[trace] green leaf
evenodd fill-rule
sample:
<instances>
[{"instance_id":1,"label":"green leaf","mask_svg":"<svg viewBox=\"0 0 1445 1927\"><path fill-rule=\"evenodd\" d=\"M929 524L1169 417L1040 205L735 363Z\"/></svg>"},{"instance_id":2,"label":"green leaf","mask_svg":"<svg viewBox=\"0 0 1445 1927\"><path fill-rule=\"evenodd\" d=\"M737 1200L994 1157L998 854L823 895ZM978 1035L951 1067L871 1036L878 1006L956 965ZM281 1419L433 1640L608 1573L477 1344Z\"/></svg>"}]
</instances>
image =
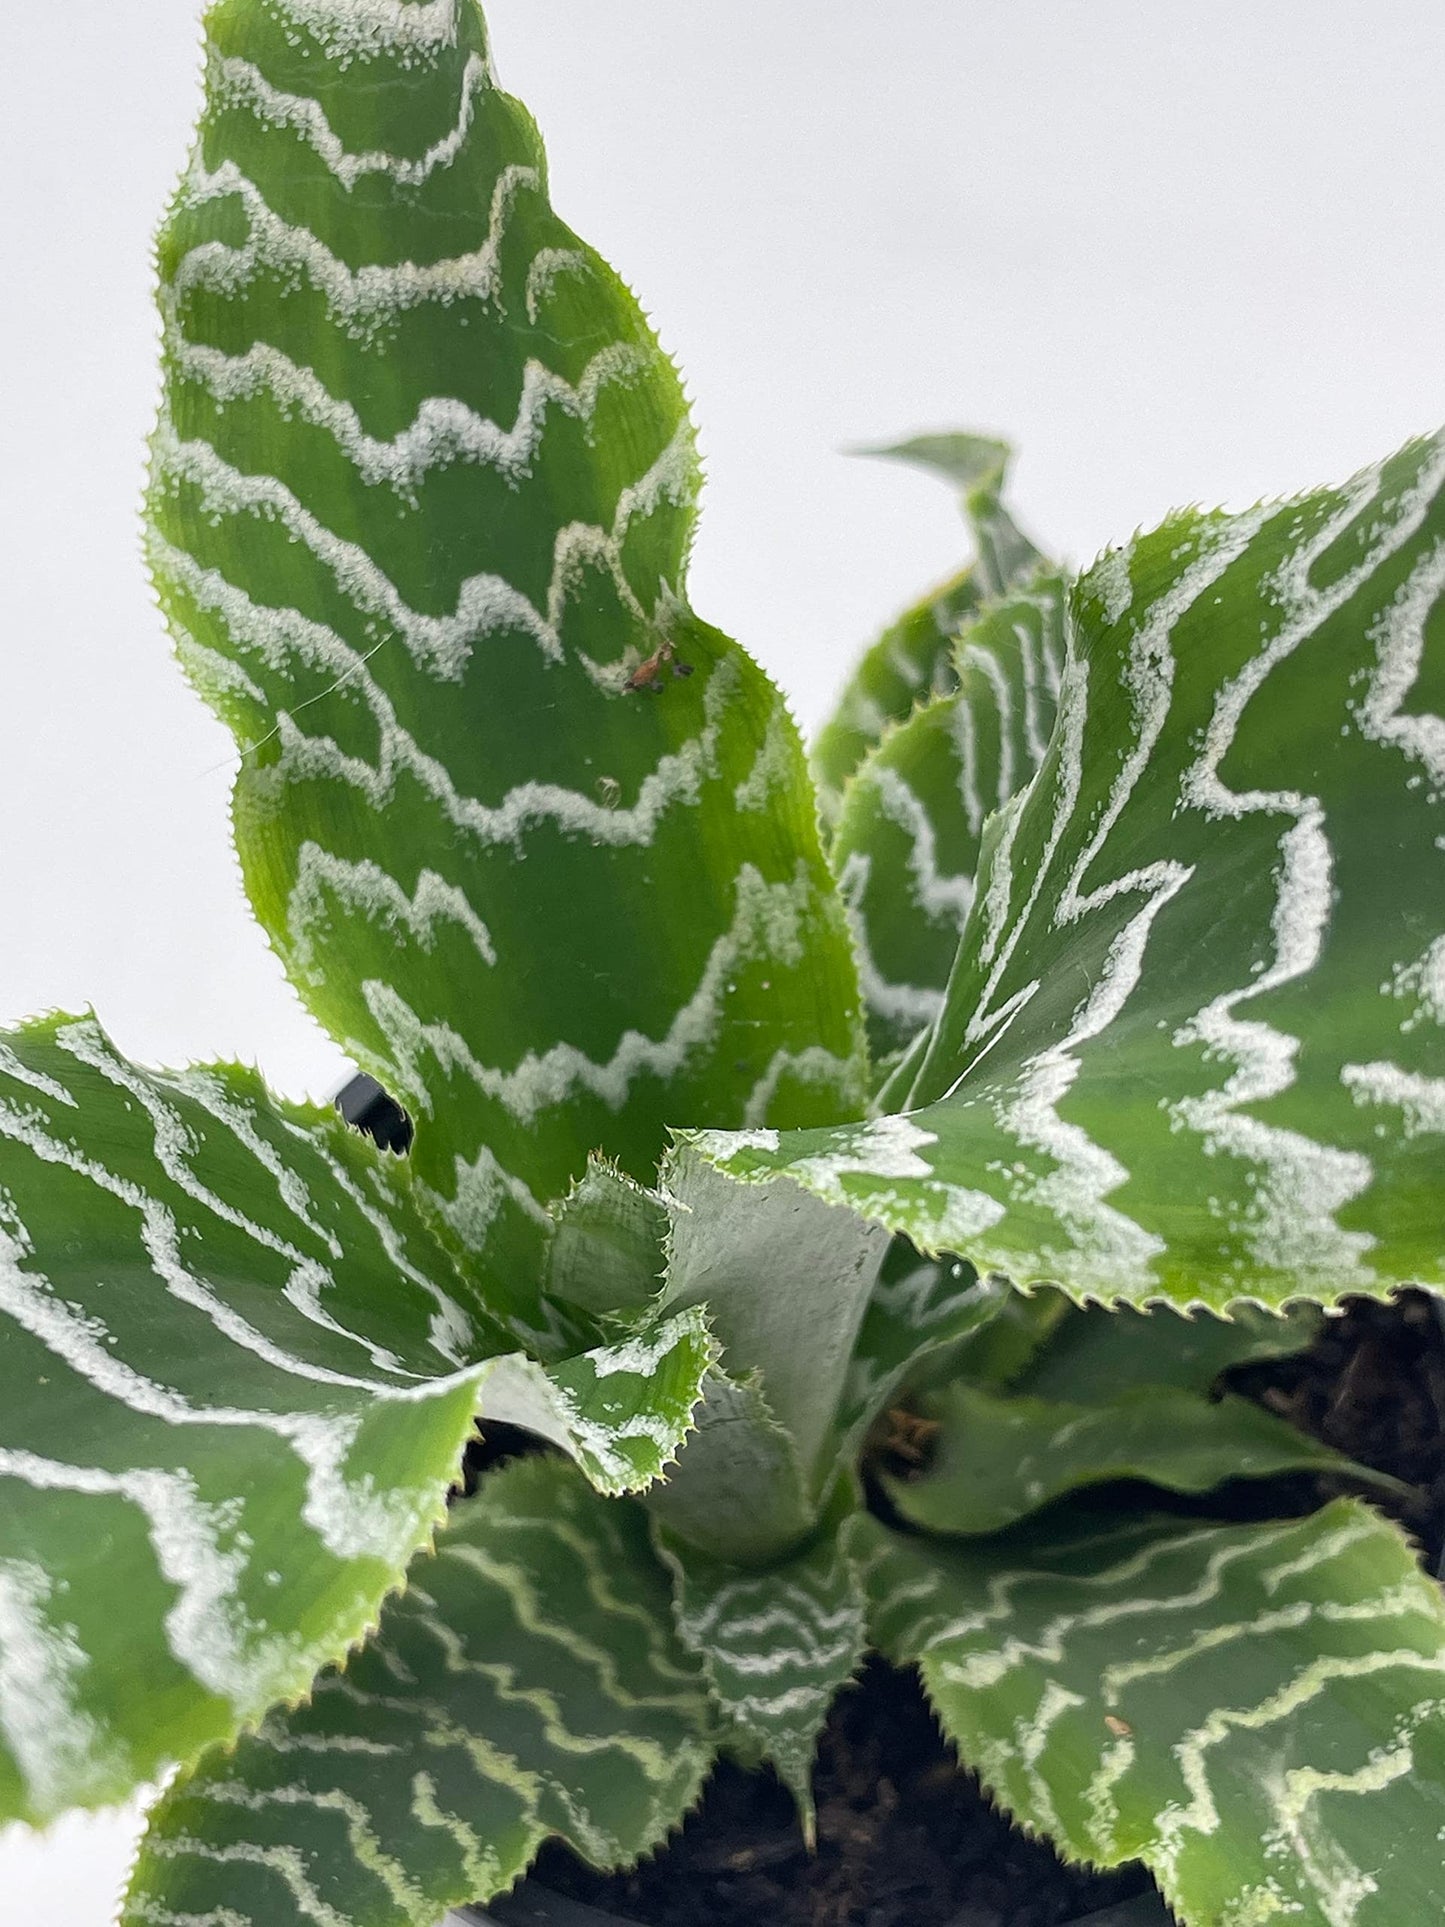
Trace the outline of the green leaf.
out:
<instances>
[{"instance_id":1,"label":"green leaf","mask_svg":"<svg viewBox=\"0 0 1445 1927\"><path fill-rule=\"evenodd\" d=\"M875 1061L899 1050L943 1010L944 993L972 902L984 821L1030 781L1043 757L1052 730L1062 663L1065 590L1061 577L1045 576L991 606L965 629L955 656L958 689L914 711L907 721L889 730L852 777L845 791L831 853L854 933Z\"/></svg>"},{"instance_id":2,"label":"green leaf","mask_svg":"<svg viewBox=\"0 0 1445 1927\"><path fill-rule=\"evenodd\" d=\"M658 1844L694 1802L713 1756L714 1720L699 1671L672 1631L668 1587L635 1504L599 1499L559 1460L534 1458L505 1467L454 1508L435 1555L414 1565L406 1593L389 1603L377 1633L344 1669L323 1675L309 1704L274 1715L231 1753L213 1752L169 1791L154 1810L122 1919L127 1927L206 1919L237 1927L434 1927L449 1906L486 1899L512 1885L551 1834L600 1867L629 1864Z\"/></svg>"},{"instance_id":3,"label":"green leaf","mask_svg":"<svg viewBox=\"0 0 1445 1927\"><path fill-rule=\"evenodd\" d=\"M1351 1477L1402 1492L1399 1482L1359 1465L1245 1399L1232 1396L1213 1402L1193 1392L1147 1383L1123 1387L1105 1404L1076 1404L1033 1397L1000 1395L961 1381L925 1399L923 1413L939 1425L928 1469L914 1480L884 1479L890 1497L900 1516L931 1533L971 1535L993 1532L1075 1490L1120 1479L1141 1480L1174 1492L1203 1493L1230 1479L1259 1479L1303 1469Z\"/></svg>"},{"instance_id":4,"label":"green leaf","mask_svg":"<svg viewBox=\"0 0 1445 1927\"><path fill-rule=\"evenodd\" d=\"M975 536L978 552L975 567L980 595L985 599L996 598L1037 568L1044 558L1017 526L1002 502L1013 452L1005 441L967 432L949 431L916 436L898 443L858 451L923 467L954 483L960 490L962 507Z\"/></svg>"},{"instance_id":5,"label":"green leaf","mask_svg":"<svg viewBox=\"0 0 1445 1927\"><path fill-rule=\"evenodd\" d=\"M707 1378L694 1430L677 1462L643 1499L650 1514L677 1538L726 1563L758 1569L785 1557L811 1535L818 1520L820 1496L802 1468L794 1438L776 1419L754 1377L734 1380L716 1371Z\"/></svg>"},{"instance_id":6,"label":"green leaf","mask_svg":"<svg viewBox=\"0 0 1445 1927\"><path fill-rule=\"evenodd\" d=\"M887 1234L819 1201L792 1182L742 1192L684 1149L666 1167L663 1181L673 1216L667 1281L662 1302L669 1307L706 1306L712 1327L722 1344L722 1365L733 1379L754 1375L772 1416L790 1437L805 1485L818 1499L833 1480L835 1420L862 1322L889 1243Z\"/></svg>"},{"instance_id":7,"label":"green leaf","mask_svg":"<svg viewBox=\"0 0 1445 1927\"><path fill-rule=\"evenodd\" d=\"M888 1115L865 1126L771 1137L702 1135L696 1147L733 1176L765 1180L782 1173L933 1250L953 1250L1021 1285L1053 1281L1077 1298L1221 1306L1445 1284L1438 1183L1445 1116L1442 878L1445 856L1445 630L1436 613L1445 549L1445 438L1417 443L1346 485L1239 516L1184 514L1104 560L1075 588L1058 727L1039 775L986 832L978 895L940 1019L881 1095Z\"/></svg>"},{"instance_id":8,"label":"green leaf","mask_svg":"<svg viewBox=\"0 0 1445 1927\"><path fill-rule=\"evenodd\" d=\"M168 1075L138 1070L117 1054L93 1019L56 1017L7 1034L0 1045L0 1818L44 1822L67 1807L104 1805L308 1686L313 1672L356 1640L438 1519L486 1380L499 1334L417 1215L401 1165L347 1129L333 1112L278 1103L253 1072L225 1066Z\"/></svg>"},{"instance_id":9,"label":"green leaf","mask_svg":"<svg viewBox=\"0 0 1445 1927\"><path fill-rule=\"evenodd\" d=\"M662 1529L655 1534L659 1554L673 1573L675 1620L680 1638L702 1665L711 1692L752 1755L770 1761L796 1799L810 1848L817 1830L811 1777L817 1742L836 1693L858 1668L866 1646L866 1601L860 1574L844 1543L841 1528L857 1511L857 1495L850 1480L841 1481L811 1543L765 1570L744 1570L699 1551Z\"/></svg>"},{"instance_id":10,"label":"green leaf","mask_svg":"<svg viewBox=\"0 0 1445 1927\"><path fill-rule=\"evenodd\" d=\"M567 1196L553 1208L553 1230L547 1256L546 1289L551 1298L598 1315L632 1315L657 1300L663 1288L669 1220L666 1201L595 1156Z\"/></svg>"},{"instance_id":11,"label":"green leaf","mask_svg":"<svg viewBox=\"0 0 1445 1927\"><path fill-rule=\"evenodd\" d=\"M945 1547L859 1520L854 1533L868 1564L874 1638L900 1663L917 1659L938 1717L989 1791L1029 1828L1046 1832L1068 1856L1110 1866L1142 1857L1186 1927L1287 1921L1293 1927L1390 1927L1433 1919L1438 1911L1438 1840L1445 1821L1445 1606L1398 1531L1357 1501L1340 1500L1309 1519L1238 1527L1137 1517L1038 1526L965 1547Z\"/></svg>"},{"instance_id":12,"label":"green leaf","mask_svg":"<svg viewBox=\"0 0 1445 1927\"><path fill-rule=\"evenodd\" d=\"M1011 451L1006 443L960 433L928 437L890 447L857 451L908 460L939 471L962 488L964 509L975 539L978 559L913 606L870 647L848 681L832 718L819 734L811 759L823 820L830 825L837 821L846 782L891 724L904 723L916 705L957 687L953 648L963 625L987 602L1036 570L1044 559L1019 532L1001 502Z\"/></svg>"},{"instance_id":13,"label":"green leaf","mask_svg":"<svg viewBox=\"0 0 1445 1927\"><path fill-rule=\"evenodd\" d=\"M965 1263L926 1259L901 1238L893 1240L865 1312L849 1366L836 1422L839 1464L852 1464L873 1421L901 1388L944 1372L956 1361L972 1360L975 1347L1022 1302L1002 1278L981 1279Z\"/></svg>"},{"instance_id":14,"label":"green leaf","mask_svg":"<svg viewBox=\"0 0 1445 1927\"><path fill-rule=\"evenodd\" d=\"M486 1251L523 1316L534 1298L547 1201L564 1193L599 1145L639 1180L654 1172L668 1122L825 1122L861 1112L866 1092L856 981L843 915L822 856L798 737L780 696L743 651L693 616L684 595L699 473L679 382L626 288L550 209L542 148L528 115L494 85L482 17L471 0L385 8L318 8L307 0L218 0L207 17L207 95L198 146L160 240L166 386L150 491L151 566L186 669L244 746L233 812L247 890L296 987L321 1022L415 1117L413 1160L465 1249ZM625 685L660 650L659 691Z\"/></svg>"},{"instance_id":15,"label":"green leaf","mask_svg":"<svg viewBox=\"0 0 1445 1927\"><path fill-rule=\"evenodd\" d=\"M1048 1400L1074 1399L1098 1403L1139 1384L1173 1387L1207 1396L1227 1369L1294 1354L1311 1346L1325 1322L1316 1308L1300 1305L1281 1316L1245 1304L1232 1309L1227 1319L1202 1312L1184 1318L1166 1304L1141 1310L1126 1306L1117 1312L1059 1302L1060 1293L1039 1293L1057 1306L1057 1318L1045 1342L1009 1380L1014 1391Z\"/></svg>"},{"instance_id":16,"label":"green leaf","mask_svg":"<svg viewBox=\"0 0 1445 1927\"><path fill-rule=\"evenodd\" d=\"M313 1673L359 1638L438 1520L476 1413L531 1426L562 1443L606 1489L633 1488L654 1478L680 1446L714 1348L699 1313L687 1312L547 1371L523 1354L452 1264L413 1201L407 1168L321 1109L279 1103L251 1071L224 1066L172 1074L141 1071L117 1054L93 1019L52 1018L0 1039L0 1816L44 1822L68 1806L106 1804L308 1688Z\"/></svg>"},{"instance_id":17,"label":"green leaf","mask_svg":"<svg viewBox=\"0 0 1445 1927\"><path fill-rule=\"evenodd\" d=\"M545 1367L517 1353L495 1363L487 1382L486 1412L549 1440L573 1457L599 1493L615 1495L646 1489L671 1466L690 1431L717 1348L700 1308L658 1318L619 1338Z\"/></svg>"}]
</instances>

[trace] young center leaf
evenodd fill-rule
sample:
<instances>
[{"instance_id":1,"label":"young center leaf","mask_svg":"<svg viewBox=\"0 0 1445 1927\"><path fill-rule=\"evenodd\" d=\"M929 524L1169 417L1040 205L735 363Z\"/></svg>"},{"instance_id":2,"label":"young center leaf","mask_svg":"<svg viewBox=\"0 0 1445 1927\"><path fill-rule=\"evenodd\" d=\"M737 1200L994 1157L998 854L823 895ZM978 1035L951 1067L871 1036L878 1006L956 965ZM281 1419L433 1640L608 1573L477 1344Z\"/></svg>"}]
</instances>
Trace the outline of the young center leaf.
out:
<instances>
[{"instance_id":1,"label":"young center leaf","mask_svg":"<svg viewBox=\"0 0 1445 1927\"><path fill-rule=\"evenodd\" d=\"M891 725L904 723L915 707L956 688L954 647L960 631L982 606L1037 570L1044 559L1016 526L1002 500L1011 451L1007 444L987 437L958 433L922 437L890 447L858 451L908 461L935 471L958 486L977 551L975 560L908 610L866 652L846 683L830 721L821 730L810 756L820 810L826 825L836 824L848 780Z\"/></svg>"},{"instance_id":2,"label":"young center leaf","mask_svg":"<svg viewBox=\"0 0 1445 1927\"><path fill-rule=\"evenodd\" d=\"M821 855L800 745L781 698L743 651L691 614L684 587L699 475L680 384L628 291L552 211L539 136L522 107L498 89L475 1L216 0L207 17L207 89L200 137L160 242L166 385L150 491L151 566L186 669L243 747L233 815L248 892L295 985L324 1025L416 1118L415 1164L467 1247L490 1246L498 1272L534 1279L545 1202L564 1193L597 1146L642 1181L653 1174L668 1122L825 1122L860 1113L865 1092L857 988L842 912Z\"/></svg>"},{"instance_id":3,"label":"young center leaf","mask_svg":"<svg viewBox=\"0 0 1445 1927\"><path fill-rule=\"evenodd\" d=\"M1400 1532L1356 1500L1341 1500L1307 1519L1239 1526L1134 1515L1043 1521L966 1546L897 1535L870 1519L856 1522L854 1545L867 1561L874 1638L897 1663L917 1662L940 1722L992 1796L1071 1858L1107 1866L1144 1859L1184 1927L1287 1921L1294 1927L1383 1927L1432 1920L1438 1910L1438 1832L1445 1789L1445 1606Z\"/></svg>"},{"instance_id":4,"label":"young center leaf","mask_svg":"<svg viewBox=\"0 0 1445 1927\"><path fill-rule=\"evenodd\" d=\"M986 831L977 894L941 1016L881 1094L886 1115L864 1126L780 1137L705 1135L697 1148L733 1176L765 1181L781 1173L932 1248L956 1251L1022 1285L1053 1280L1076 1297L1221 1305L1445 1283L1438 1177L1445 1120L1445 630L1436 607L1445 578L1445 437L1418 442L1345 485L1239 515L1185 513L1098 564L1073 591L1058 723L1039 774Z\"/></svg>"},{"instance_id":5,"label":"young center leaf","mask_svg":"<svg viewBox=\"0 0 1445 1927\"><path fill-rule=\"evenodd\" d=\"M937 1017L973 899L984 822L1030 780L1042 760L1054 723L1063 652L1065 585L1059 576L1046 575L994 603L964 629L953 658L958 686L889 729L852 776L844 792L830 855L853 927L874 1061L888 1061Z\"/></svg>"},{"instance_id":6,"label":"young center leaf","mask_svg":"<svg viewBox=\"0 0 1445 1927\"><path fill-rule=\"evenodd\" d=\"M599 1867L626 1866L656 1846L695 1801L713 1756L716 1722L699 1669L673 1633L667 1579L649 1549L645 1519L633 1504L599 1499L569 1467L552 1458L520 1461L484 1478L475 1496L454 1506L435 1553L413 1564L406 1593L389 1604L376 1634L346 1667L322 1675L308 1704L274 1715L232 1752L215 1751L176 1783L153 1811L122 1918L123 1927L206 1920L238 1927L436 1927L449 1907L488 1899L512 1885L552 1834Z\"/></svg>"}]
</instances>

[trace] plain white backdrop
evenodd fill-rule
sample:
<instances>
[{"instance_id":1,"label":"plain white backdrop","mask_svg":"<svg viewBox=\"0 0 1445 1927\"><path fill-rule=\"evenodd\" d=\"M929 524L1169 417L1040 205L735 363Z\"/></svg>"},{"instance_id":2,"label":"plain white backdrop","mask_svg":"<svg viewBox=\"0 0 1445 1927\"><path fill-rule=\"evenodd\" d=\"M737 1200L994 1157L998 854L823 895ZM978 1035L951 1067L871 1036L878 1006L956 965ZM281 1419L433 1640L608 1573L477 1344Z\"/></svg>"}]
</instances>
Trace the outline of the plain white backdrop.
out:
<instances>
[{"instance_id":1,"label":"plain white backdrop","mask_svg":"<svg viewBox=\"0 0 1445 1927\"><path fill-rule=\"evenodd\" d=\"M949 426L1004 432L1019 444L1015 499L1031 533L1076 563L1184 501L1236 504L1343 476L1445 415L1445 9L1421 0L891 0L489 0L500 78L529 102L549 142L555 205L635 286L690 383L710 478L691 585L695 606L761 657L813 729L856 648L966 552L949 494L926 476L841 455L847 445ZM199 35L191 0L77 0L68 7L8 8L0 74L0 1024L45 1007L93 1004L121 1047L149 1062L228 1056L259 1062L284 1092L329 1093L347 1067L298 1006L244 906L226 829L231 747L174 669L138 558L136 517L156 384L148 241L182 158L196 98ZM14 1927L105 1927L135 1826L112 1817L0 1840L0 1906Z\"/></svg>"}]
</instances>

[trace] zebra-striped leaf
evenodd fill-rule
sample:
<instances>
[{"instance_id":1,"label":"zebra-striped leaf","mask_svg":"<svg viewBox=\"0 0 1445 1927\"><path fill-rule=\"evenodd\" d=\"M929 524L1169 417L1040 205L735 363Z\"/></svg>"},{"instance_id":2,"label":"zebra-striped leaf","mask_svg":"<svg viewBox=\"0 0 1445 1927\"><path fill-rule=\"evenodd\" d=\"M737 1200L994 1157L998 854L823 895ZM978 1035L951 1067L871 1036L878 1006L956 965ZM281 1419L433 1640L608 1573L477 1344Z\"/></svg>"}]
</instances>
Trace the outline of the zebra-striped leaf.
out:
<instances>
[{"instance_id":1,"label":"zebra-striped leaf","mask_svg":"<svg viewBox=\"0 0 1445 1927\"><path fill-rule=\"evenodd\" d=\"M698 1313L687 1312L547 1370L524 1355L440 1247L413 1199L406 1169L324 1111L275 1101L253 1072L222 1066L167 1075L141 1071L119 1056L92 1019L56 1018L7 1035L0 1048L0 1817L45 1821L68 1806L106 1804L308 1688L312 1675L362 1634L439 1518L476 1413L529 1426L562 1443L606 1490L636 1489L658 1475L687 1432L713 1348Z\"/></svg>"},{"instance_id":2,"label":"zebra-striped leaf","mask_svg":"<svg viewBox=\"0 0 1445 1927\"><path fill-rule=\"evenodd\" d=\"M659 1553L674 1575L674 1617L681 1640L700 1662L713 1697L742 1740L746 1754L771 1762L796 1800L809 1846L815 1839L816 1810L812 1790L813 1763L819 1737L836 1693L857 1669L866 1646L866 1603L862 1580L841 1528L856 1510L857 1496L847 1479L840 1484L811 1543L763 1570L746 1570L707 1556L662 1529L655 1534Z\"/></svg>"},{"instance_id":3,"label":"zebra-striped leaf","mask_svg":"<svg viewBox=\"0 0 1445 1927\"><path fill-rule=\"evenodd\" d=\"M695 1800L712 1757L715 1720L699 1670L673 1632L667 1579L650 1550L645 1520L633 1503L600 1499L560 1460L531 1458L499 1470L453 1510L434 1556L419 1559L370 1642L342 1669L322 1675L308 1704L274 1715L231 1753L213 1752L168 1792L154 1811L122 1918L126 1927L174 1927L204 1919L238 1927L434 1927L449 1906L486 1899L512 1885L551 1834L600 1867L629 1864L656 1845Z\"/></svg>"},{"instance_id":4,"label":"zebra-striped leaf","mask_svg":"<svg viewBox=\"0 0 1445 1927\"><path fill-rule=\"evenodd\" d=\"M1074 591L1058 724L1040 774L986 831L977 897L941 1016L881 1095L888 1114L863 1127L775 1136L704 1134L700 1148L730 1174L762 1181L783 1173L934 1250L953 1250L1024 1285L1054 1281L1075 1297L1225 1306L1445 1283L1439 1180L1445 1101L1445 634L1436 606L1445 577L1445 437L1417 443L1344 486L1236 516L1186 513L1099 563Z\"/></svg>"},{"instance_id":5,"label":"zebra-striped leaf","mask_svg":"<svg viewBox=\"0 0 1445 1927\"><path fill-rule=\"evenodd\" d=\"M1248 1400L1232 1395L1215 1402L1188 1390L1144 1383L1124 1387L1106 1402L1085 1404L1003 1395L960 1381L926 1398L921 1409L936 1427L931 1460L920 1477L884 1481L898 1515L932 1534L973 1535L995 1532L1072 1491L1112 1481L1139 1480L1173 1492L1204 1493L1228 1480L1268 1478L1294 1471L1329 1472L1400 1491L1399 1482L1355 1463Z\"/></svg>"},{"instance_id":6,"label":"zebra-striped leaf","mask_svg":"<svg viewBox=\"0 0 1445 1927\"><path fill-rule=\"evenodd\" d=\"M983 823L1034 776L1052 732L1063 654L1064 583L1051 575L991 606L965 629L954 657L958 688L914 711L906 722L889 730L847 784L830 855L854 932L875 1062L897 1052L942 1011L946 987L972 901Z\"/></svg>"},{"instance_id":7,"label":"zebra-striped leaf","mask_svg":"<svg viewBox=\"0 0 1445 1927\"><path fill-rule=\"evenodd\" d=\"M166 384L150 489L151 566L186 669L244 746L233 812L245 879L258 914L309 1008L415 1117L414 1162L463 1246L489 1249L523 1309L535 1289L545 1214L600 1145L636 1178L652 1176L669 1122L823 1122L860 1114L866 1091L857 988L843 914L820 851L801 749L782 699L741 649L691 615L683 581L699 475L680 385L627 290L550 209L540 140L523 108L497 89L475 1L216 0L207 17L207 96L198 145L160 241Z\"/></svg>"},{"instance_id":8,"label":"zebra-striped leaf","mask_svg":"<svg viewBox=\"0 0 1445 1927\"><path fill-rule=\"evenodd\" d=\"M938 471L958 485L977 549L977 559L912 607L870 647L848 681L832 717L819 734L810 757L823 820L830 825L839 819L846 783L890 726L904 722L916 706L957 687L953 648L962 627L985 604L1037 570L1044 559L1017 529L1001 500L1011 453L1007 444L984 437L958 434L924 437L892 447L860 451L914 462Z\"/></svg>"},{"instance_id":9,"label":"zebra-striped leaf","mask_svg":"<svg viewBox=\"0 0 1445 1927\"><path fill-rule=\"evenodd\" d=\"M1186 1927L1281 1920L1299 1927L1396 1927L1438 1917L1439 1841L1445 1822L1445 1606L1399 1532L1356 1500L1341 1500L1308 1519L1239 1527L1144 1518L1079 1520L1071 1529L1037 1527L962 1546L899 1536L860 1518L854 1543L867 1555L874 1638L901 1664L916 1659L944 1727L995 1798L1072 1857L1106 1865L1143 1858Z\"/></svg>"}]
</instances>

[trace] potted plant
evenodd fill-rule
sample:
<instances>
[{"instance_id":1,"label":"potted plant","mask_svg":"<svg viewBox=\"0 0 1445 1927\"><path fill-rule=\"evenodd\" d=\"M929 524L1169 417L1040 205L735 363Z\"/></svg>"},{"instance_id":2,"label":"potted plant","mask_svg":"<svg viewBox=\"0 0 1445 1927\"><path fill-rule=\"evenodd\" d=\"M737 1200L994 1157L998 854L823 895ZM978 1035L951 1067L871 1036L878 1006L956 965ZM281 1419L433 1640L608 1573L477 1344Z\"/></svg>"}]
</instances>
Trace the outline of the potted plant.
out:
<instances>
[{"instance_id":1,"label":"potted plant","mask_svg":"<svg viewBox=\"0 0 1445 1927\"><path fill-rule=\"evenodd\" d=\"M1067 582L1010 519L1001 444L959 435L904 445L960 486L979 557L869 653L808 765L782 696L686 598L698 470L679 382L626 289L550 208L541 144L523 108L498 90L474 0L221 0L210 9L202 131L159 244L166 387L148 499L150 566L185 669L240 742L235 835L251 903L308 1007L415 1124L401 1154L225 1065L162 1075L126 1063L92 1019L52 1018L9 1033L0 1052L5 1506L0 1507L0 1781L9 1818L105 1803L166 1772L121 1920L433 1927L452 1908L505 1896L550 1838L601 1868L650 1856L697 1801L718 1757L776 1773L812 1837L817 1737L869 1649L919 1673L944 1732L996 1801L1076 1864L1138 1868L1184 1922L1411 1923L1437 1917L1445 1609L1397 1524L1393 1479L1225 1387L1306 1352L1341 1299L1440 1286L1442 1089L1441 441L1418 441L1354 481L1240 515L1180 514ZM1282 1474L1331 1479L1340 1496L1303 1509ZM488 1461L503 1425L549 1448Z\"/></svg>"}]
</instances>

